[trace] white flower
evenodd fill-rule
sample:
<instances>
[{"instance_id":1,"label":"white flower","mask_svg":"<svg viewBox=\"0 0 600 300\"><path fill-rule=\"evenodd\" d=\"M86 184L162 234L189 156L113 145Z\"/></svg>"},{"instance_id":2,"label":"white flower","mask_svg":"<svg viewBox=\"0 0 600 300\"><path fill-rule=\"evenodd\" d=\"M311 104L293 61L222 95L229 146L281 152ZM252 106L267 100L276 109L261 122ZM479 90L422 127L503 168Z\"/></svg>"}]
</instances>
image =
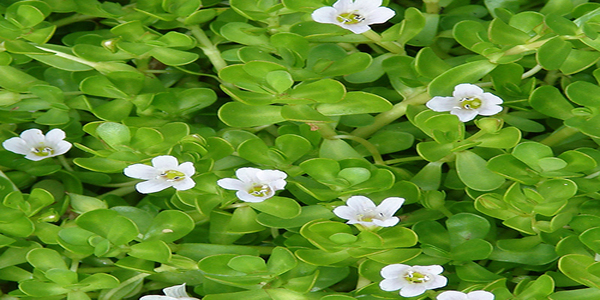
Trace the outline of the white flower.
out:
<instances>
[{"instance_id":1,"label":"white flower","mask_svg":"<svg viewBox=\"0 0 600 300\"><path fill-rule=\"evenodd\" d=\"M460 84L455 87L452 97L446 97L436 96L426 103L426 106L436 112L450 111L450 113L459 117L460 121L467 122L475 118L478 114L486 116L494 115L502 111L502 107L498 105L503 103L502 99L490 93L484 91L478 86L471 84Z\"/></svg>"},{"instance_id":2,"label":"white flower","mask_svg":"<svg viewBox=\"0 0 600 300\"><path fill-rule=\"evenodd\" d=\"M135 185L138 192L146 194L160 191L172 186L178 190L186 190L195 187L195 182L190 178L195 174L195 169L192 162L185 162L180 165L175 157L167 155L158 156L152 159L152 166L141 164L130 165L124 169L124 174L129 177L146 180Z\"/></svg>"},{"instance_id":3,"label":"white flower","mask_svg":"<svg viewBox=\"0 0 600 300\"><path fill-rule=\"evenodd\" d=\"M247 202L261 202L274 196L276 190L283 190L286 184L285 178L287 177L287 174L278 170L263 170L250 167L246 167L236 170L236 175L238 179L228 178L221 179L217 181L218 185L225 189L232 190L237 190L236 195L240 200Z\"/></svg>"},{"instance_id":4,"label":"white flower","mask_svg":"<svg viewBox=\"0 0 600 300\"><path fill-rule=\"evenodd\" d=\"M385 279L380 282L380 288L385 291L394 291L400 289L400 296L405 297L413 297L421 294L428 290L443 287L447 284L447 278L438 274L443 273L443 269L440 265L422 266L412 266L401 264L394 264L384 267L381 271L381 276Z\"/></svg>"},{"instance_id":5,"label":"white flower","mask_svg":"<svg viewBox=\"0 0 600 300\"><path fill-rule=\"evenodd\" d=\"M480 290L476 290L478 291L474 291L467 293L457 291L447 291L443 292L436 297L437 300L493 300L495 296L491 292Z\"/></svg>"},{"instance_id":6,"label":"white flower","mask_svg":"<svg viewBox=\"0 0 600 300\"><path fill-rule=\"evenodd\" d=\"M187 293L185 287L185 283L183 284L174 286L163 289L163 291L166 296L158 295L149 295L141 297L140 300L198 300L198 298L190 297Z\"/></svg>"},{"instance_id":7,"label":"white flower","mask_svg":"<svg viewBox=\"0 0 600 300\"><path fill-rule=\"evenodd\" d=\"M384 199L378 207L368 198L364 196L352 196L346 202L347 206L338 206L333 211L338 217L349 220L346 224L360 224L367 227L373 227L377 226L382 227L390 227L396 225L399 221L398 217L393 216L403 203L405 199L397 197L392 197Z\"/></svg>"},{"instance_id":8,"label":"white flower","mask_svg":"<svg viewBox=\"0 0 600 300\"><path fill-rule=\"evenodd\" d=\"M369 24L377 24L386 22L395 15L394 10L386 7L380 7L383 0L339 0L330 7L323 7L316 10L312 13L313 20L320 23L334 24L351 31L356 34L360 34L370 30Z\"/></svg>"},{"instance_id":9,"label":"white flower","mask_svg":"<svg viewBox=\"0 0 600 300\"><path fill-rule=\"evenodd\" d=\"M64 140L66 136L65 132L60 129L57 128L50 130L45 136L40 129L29 129L22 132L19 137L15 137L5 140L2 145L7 150L19 154L25 155L25 158L30 160L37 161L50 157L61 155L67 152L72 146L72 144Z\"/></svg>"}]
</instances>

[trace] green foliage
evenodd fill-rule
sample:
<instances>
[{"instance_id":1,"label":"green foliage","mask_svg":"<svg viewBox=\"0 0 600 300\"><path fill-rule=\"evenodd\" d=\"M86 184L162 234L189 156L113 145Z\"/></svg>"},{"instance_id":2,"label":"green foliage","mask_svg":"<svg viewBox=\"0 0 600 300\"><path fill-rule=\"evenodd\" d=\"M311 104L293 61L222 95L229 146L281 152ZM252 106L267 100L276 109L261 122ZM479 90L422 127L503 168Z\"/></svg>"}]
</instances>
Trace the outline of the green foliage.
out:
<instances>
[{"instance_id":1,"label":"green foliage","mask_svg":"<svg viewBox=\"0 0 600 300\"><path fill-rule=\"evenodd\" d=\"M414 299L435 298L441 290L488 290L498 299L595 299L600 297L600 204L600 70L600 39L598 23L600 4L583 1L525 1L503 0L468 1L430 0L414 6L402 1L383 1L396 12L393 18L360 35L335 25L313 22L311 12L336 1L304 0L164 0L160 1L24 0L2 3L0 25L0 134L3 142L35 127L45 132L59 128L73 146L66 154L34 161L2 148L0 158L0 278L4 299L138 299L144 295L159 295L162 288L186 283L189 296L208 300L243 299L399 299L398 293L380 290L381 269L389 264L442 265L449 285ZM146 194L135 191L139 180L124 175L124 168L141 163L149 169L154 157L168 155L194 166L193 189L168 188ZM451 113L434 111L425 105L432 97L452 97L457 84L474 84L503 99L502 112L464 123ZM224 178L246 179L235 171L247 167L286 172L286 184L263 202L245 202L236 191L221 188L217 181ZM395 214L399 224L388 227L354 224L337 212L351 196L366 196L378 205L391 196L405 199ZM179 183L166 168L141 178ZM268 192L268 183L252 182L251 192ZM39 151L37 144L24 149Z\"/></svg>"}]
</instances>

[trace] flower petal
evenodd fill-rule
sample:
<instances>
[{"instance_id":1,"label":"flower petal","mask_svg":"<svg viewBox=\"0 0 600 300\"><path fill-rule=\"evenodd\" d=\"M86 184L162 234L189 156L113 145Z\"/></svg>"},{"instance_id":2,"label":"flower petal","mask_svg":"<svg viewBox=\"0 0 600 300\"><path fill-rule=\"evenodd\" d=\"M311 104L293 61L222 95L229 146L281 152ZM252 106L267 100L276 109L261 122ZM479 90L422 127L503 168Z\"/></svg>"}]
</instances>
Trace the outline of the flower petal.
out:
<instances>
[{"instance_id":1,"label":"flower petal","mask_svg":"<svg viewBox=\"0 0 600 300\"><path fill-rule=\"evenodd\" d=\"M447 285L447 283L448 279L446 277L439 275L435 275L437 276L434 276L433 280L429 282L428 283L427 289L434 289L443 287Z\"/></svg>"},{"instance_id":2,"label":"flower petal","mask_svg":"<svg viewBox=\"0 0 600 300\"><path fill-rule=\"evenodd\" d=\"M269 186L275 191L279 190L283 190L285 187L287 183L285 180L281 179L279 180L277 180L270 183Z\"/></svg>"},{"instance_id":3,"label":"flower petal","mask_svg":"<svg viewBox=\"0 0 600 300\"><path fill-rule=\"evenodd\" d=\"M31 147L22 138L18 137L13 137L6 140L2 143L2 146L7 150L11 152L19 154L26 155L31 153Z\"/></svg>"},{"instance_id":4,"label":"flower petal","mask_svg":"<svg viewBox=\"0 0 600 300\"><path fill-rule=\"evenodd\" d=\"M393 216L400 207L401 207L405 200L404 198L396 197L390 197L385 199L378 205L376 209L378 213L382 213L387 217Z\"/></svg>"},{"instance_id":5,"label":"flower petal","mask_svg":"<svg viewBox=\"0 0 600 300\"><path fill-rule=\"evenodd\" d=\"M468 293L467 296L468 296L468 300L494 300L495 296L493 293L486 291L480 290L476 290L478 291L473 291Z\"/></svg>"},{"instance_id":6,"label":"flower petal","mask_svg":"<svg viewBox=\"0 0 600 300\"><path fill-rule=\"evenodd\" d=\"M357 212L353 209L347 206L337 206L333 211L334 214L340 218L352 221L357 221Z\"/></svg>"},{"instance_id":7,"label":"flower petal","mask_svg":"<svg viewBox=\"0 0 600 300\"><path fill-rule=\"evenodd\" d=\"M400 220L398 217L389 217L383 220L375 219L375 217L372 221L372 223L378 226L383 227L391 227L396 225Z\"/></svg>"},{"instance_id":8,"label":"flower petal","mask_svg":"<svg viewBox=\"0 0 600 300\"><path fill-rule=\"evenodd\" d=\"M147 295L142 297L138 300L173 300L173 298L171 297L159 295Z\"/></svg>"},{"instance_id":9,"label":"flower petal","mask_svg":"<svg viewBox=\"0 0 600 300\"><path fill-rule=\"evenodd\" d=\"M456 115L462 123L463 122L467 122L472 120L477 116L478 112L478 111L475 110L459 109L455 109L451 110L451 114Z\"/></svg>"},{"instance_id":10,"label":"flower petal","mask_svg":"<svg viewBox=\"0 0 600 300\"><path fill-rule=\"evenodd\" d=\"M351 31L356 34L361 34L370 30L370 28L366 23L364 24L341 24L340 22L339 26L345 29L347 29Z\"/></svg>"},{"instance_id":11,"label":"flower petal","mask_svg":"<svg viewBox=\"0 0 600 300\"><path fill-rule=\"evenodd\" d=\"M395 278L391 279L386 279L382 280L379 284L379 287L384 291L393 291L397 290L402 289L405 285L402 284L402 282Z\"/></svg>"},{"instance_id":12,"label":"flower petal","mask_svg":"<svg viewBox=\"0 0 600 300\"><path fill-rule=\"evenodd\" d=\"M29 152L25 157L26 159L34 161L39 161L48 158L53 156L41 156L37 155L32 152Z\"/></svg>"},{"instance_id":13,"label":"flower petal","mask_svg":"<svg viewBox=\"0 0 600 300\"><path fill-rule=\"evenodd\" d=\"M378 7L370 12L363 22L364 22L368 24L379 24L387 22L390 19L396 14L395 11L387 7Z\"/></svg>"},{"instance_id":14,"label":"flower petal","mask_svg":"<svg viewBox=\"0 0 600 300\"><path fill-rule=\"evenodd\" d=\"M250 167L243 167L245 168L240 168L236 170L236 177L240 180L246 183L251 183L253 184L258 182L257 172L263 171L259 169Z\"/></svg>"},{"instance_id":15,"label":"flower petal","mask_svg":"<svg viewBox=\"0 0 600 300\"><path fill-rule=\"evenodd\" d=\"M40 144L43 144L45 141L45 137L40 129L31 129L23 131L20 135L20 136L28 145L32 145L32 146Z\"/></svg>"},{"instance_id":16,"label":"flower petal","mask_svg":"<svg viewBox=\"0 0 600 300\"><path fill-rule=\"evenodd\" d=\"M339 13L342 13L349 12L350 9L354 9L354 4L352 0L339 0L331 6Z\"/></svg>"},{"instance_id":17,"label":"flower petal","mask_svg":"<svg viewBox=\"0 0 600 300\"><path fill-rule=\"evenodd\" d=\"M351 207L353 209L358 213L376 209L376 207L374 203L368 198L364 196L351 196L346 202L347 206Z\"/></svg>"},{"instance_id":18,"label":"flower petal","mask_svg":"<svg viewBox=\"0 0 600 300\"><path fill-rule=\"evenodd\" d=\"M434 97L426 103L426 106L430 109L437 112L451 111L453 109L458 106L458 100L457 100L453 97L445 97L437 96L435 97Z\"/></svg>"},{"instance_id":19,"label":"flower petal","mask_svg":"<svg viewBox=\"0 0 600 300\"><path fill-rule=\"evenodd\" d=\"M56 128L51 130L46 134L45 138L46 142L50 144L55 144L65 139L66 137L66 135L64 131L60 129Z\"/></svg>"},{"instance_id":20,"label":"flower petal","mask_svg":"<svg viewBox=\"0 0 600 300\"><path fill-rule=\"evenodd\" d=\"M444 291L435 298L438 300L468 300L467 294L457 291Z\"/></svg>"},{"instance_id":21,"label":"flower petal","mask_svg":"<svg viewBox=\"0 0 600 300\"><path fill-rule=\"evenodd\" d=\"M190 177L194 175L195 173L195 168L193 163L191 162L184 162L178 166L177 170L185 174L187 176L185 177Z\"/></svg>"},{"instance_id":22,"label":"flower petal","mask_svg":"<svg viewBox=\"0 0 600 300\"><path fill-rule=\"evenodd\" d=\"M374 11L382 5L382 0L355 0L353 5L353 9L358 10L359 14L364 14L375 13Z\"/></svg>"},{"instance_id":23,"label":"flower petal","mask_svg":"<svg viewBox=\"0 0 600 300\"><path fill-rule=\"evenodd\" d=\"M189 297L186 291L185 286L185 282L184 284L168 287L163 289L164 294L167 296L176 298Z\"/></svg>"},{"instance_id":24,"label":"flower petal","mask_svg":"<svg viewBox=\"0 0 600 300\"><path fill-rule=\"evenodd\" d=\"M428 289L421 284L411 284L406 286L401 289L399 294L403 297L412 297L417 296L422 294Z\"/></svg>"},{"instance_id":25,"label":"flower petal","mask_svg":"<svg viewBox=\"0 0 600 300\"><path fill-rule=\"evenodd\" d=\"M453 92L453 96L456 98L461 99L467 97L471 97L478 96L484 93L483 89L476 85L472 84L464 83L466 84L460 84L456 86Z\"/></svg>"},{"instance_id":26,"label":"flower petal","mask_svg":"<svg viewBox=\"0 0 600 300\"><path fill-rule=\"evenodd\" d=\"M224 178L217 181L217 185L225 189L232 190L242 190L246 189L246 184L240 180L231 178Z\"/></svg>"},{"instance_id":27,"label":"flower petal","mask_svg":"<svg viewBox=\"0 0 600 300\"><path fill-rule=\"evenodd\" d=\"M243 190L239 190L236 194L237 197L241 200L245 202L255 203L262 202L267 199L273 196L258 197L254 196L248 193L247 191Z\"/></svg>"},{"instance_id":28,"label":"flower petal","mask_svg":"<svg viewBox=\"0 0 600 300\"><path fill-rule=\"evenodd\" d=\"M483 102L493 104L502 104L503 102L503 100L499 97L490 93L486 93L488 92L481 94L481 98Z\"/></svg>"},{"instance_id":29,"label":"flower petal","mask_svg":"<svg viewBox=\"0 0 600 300\"><path fill-rule=\"evenodd\" d=\"M184 179L179 181L175 181L171 183L174 188L178 190L187 190L193 188L196 184L194 180L189 177L187 177Z\"/></svg>"},{"instance_id":30,"label":"flower petal","mask_svg":"<svg viewBox=\"0 0 600 300\"><path fill-rule=\"evenodd\" d=\"M177 169L179 164L176 158L172 156L168 155L161 155L163 156L158 156L152 159L152 165L156 168L161 171L168 170L175 170Z\"/></svg>"},{"instance_id":31,"label":"flower petal","mask_svg":"<svg viewBox=\"0 0 600 300\"><path fill-rule=\"evenodd\" d=\"M413 270L420 273L428 273L433 275L437 275L441 274L444 270L442 266L438 265L421 266L415 265L414 267L413 265Z\"/></svg>"},{"instance_id":32,"label":"flower petal","mask_svg":"<svg viewBox=\"0 0 600 300\"><path fill-rule=\"evenodd\" d=\"M65 153L71 149L72 145L71 143L63 140L62 140L55 144L53 148L54 150L54 155L52 156L56 156L61 155Z\"/></svg>"},{"instance_id":33,"label":"flower petal","mask_svg":"<svg viewBox=\"0 0 600 300\"><path fill-rule=\"evenodd\" d=\"M284 172L277 170L262 170L256 173L256 177L261 181L259 182L269 182L276 181L278 180L287 178L287 174Z\"/></svg>"},{"instance_id":34,"label":"flower petal","mask_svg":"<svg viewBox=\"0 0 600 300\"><path fill-rule=\"evenodd\" d=\"M411 267L407 265L403 264L392 264L384 267L380 272L381 276L384 278L395 278L404 276L404 275Z\"/></svg>"},{"instance_id":35,"label":"flower petal","mask_svg":"<svg viewBox=\"0 0 600 300\"><path fill-rule=\"evenodd\" d=\"M338 12L335 8L331 7L323 7L314 11L311 15L312 18L315 22L329 24L338 24L338 21L336 19Z\"/></svg>"},{"instance_id":36,"label":"flower petal","mask_svg":"<svg viewBox=\"0 0 600 300\"><path fill-rule=\"evenodd\" d=\"M482 106L482 107L478 109L478 114L486 116L489 116L494 115L501 112L503 109L501 106L497 105L485 105L487 106Z\"/></svg>"},{"instance_id":37,"label":"flower petal","mask_svg":"<svg viewBox=\"0 0 600 300\"><path fill-rule=\"evenodd\" d=\"M141 193L146 194L152 193L156 192L161 191L172 186L171 182L168 182L164 180L160 180L156 179L158 180L150 180L141 182L137 184L136 185L136 190Z\"/></svg>"},{"instance_id":38,"label":"flower petal","mask_svg":"<svg viewBox=\"0 0 600 300\"><path fill-rule=\"evenodd\" d=\"M155 168L154 167L143 164L136 164L126 167L123 172L127 176L133 178L142 179L146 180L153 179L160 175L160 171Z\"/></svg>"}]
</instances>

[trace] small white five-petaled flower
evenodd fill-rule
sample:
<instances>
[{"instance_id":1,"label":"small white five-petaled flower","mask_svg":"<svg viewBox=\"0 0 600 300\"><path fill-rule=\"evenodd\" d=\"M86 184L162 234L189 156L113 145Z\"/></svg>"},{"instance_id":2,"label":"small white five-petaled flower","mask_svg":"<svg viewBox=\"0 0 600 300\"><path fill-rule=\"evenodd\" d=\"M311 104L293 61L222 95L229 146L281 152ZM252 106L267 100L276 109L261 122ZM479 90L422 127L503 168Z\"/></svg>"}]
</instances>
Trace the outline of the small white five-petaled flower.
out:
<instances>
[{"instance_id":1,"label":"small white five-petaled flower","mask_svg":"<svg viewBox=\"0 0 600 300\"><path fill-rule=\"evenodd\" d=\"M502 111L502 107L499 105L504 102L501 98L485 91L478 86L471 84L460 84L455 87L452 97L444 97L438 96L434 97L426 103L426 106L432 110L438 112L450 111L450 113L457 116L463 122L467 122L474 119L478 114L480 115L489 116L494 115Z\"/></svg>"},{"instance_id":2,"label":"small white five-petaled flower","mask_svg":"<svg viewBox=\"0 0 600 300\"><path fill-rule=\"evenodd\" d=\"M334 214L343 219L348 220L347 224L359 224L368 228L373 227L390 227L395 225L399 222L399 218L394 216L394 215L404 202L405 198L394 197L390 197L383 200L379 206L375 206L372 200L364 196L351 196L346 202L347 206L338 206L333 210Z\"/></svg>"},{"instance_id":3,"label":"small white five-petaled flower","mask_svg":"<svg viewBox=\"0 0 600 300\"><path fill-rule=\"evenodd\" d=\"M157 192L165 189L171 186L178 190L186 190L194 187L195 183L191 177L195 172L194 164L190 162L185 162L180 165L175 157L167 155L159 156L152 159L152 166L141 164L130 165L124 169L124 174L129 177L146 180L135 185L138 192L145 194Z\"/></svg>"},{"instance_id":4,"label":"small white five-petaled flower","mask_svg":"<svg viewBox=\"0 0 600 300\"><path fill-rule=\"evenodd\" d=\"M339 0L330 7L323 7L316 10L312 13L313 20L320 23L334 24L351 31L356 34L360 34L370 30L369 24L378 24L386 22L395 15L394 10L386 7L380 7L383 0Z\"/></svg>"},{"instance_id":5,"label":"small white five-petaled flower","mask_svg":"<svg viewBox=\"0 0 600 300\"><path fill-rule=\"evenodd\" d=\"M29 129L22 132L19 137L13 137L4 141L2 144L6 150L19 154L25 155L25 158L30 160L37 161L50 157L61 155L67 152L72 146L72 144L64 140L66 136L65 132L60 129L57 128L50 130L45 136L40 129Z\"/></svg>"},{"instance_id":6,"label":"small white five-petaled flower","mask_svg":"<svg viewBox=\"0 0 600 300\"><path fill-rule=\"evenodd\" d=\"M495 296L491 292L480 290L472 291L468 293L465 293L457 291L447 291L443 292L436 297L437 300L493 300Z\"/></svg>"},{"instance_id":7,"label":"small white five-petaled flower","mask_svg":"<svg viewBox=\"0 0 600 300\"><path fill-rule=\"evenodd\" d=\"M218 185L225 189L232 190L237 190L236 195L240 200L247 202L261 202L274 196L275 191L285 189L287 174L278 170L264 170L248 167L236 169L236 175L238 179L230 178L224 178L217 181Z\"/></svg>"},{"instance_id":8,"label":"small white five-petaled flower","mask_svg":"<svg viewBox=\"0 0 600 300\"><path fill-rule=\"evenodd\" d=\"M198 300L198 298L190 297L187 293L185 287L185 283L183 284L174 286L163 289L165 296L159 295L149 295L141 297L140 300Z\"/></svg>"},{"instance_id":9,"label":"small white five-petaled flower","mask_svg":"<svg viewBox=\"0 0 600 300\"><path fill-rule=\"evenodd\" d=\"M412 266L401 264L394 264L384 267L381 271L381 275L384 279L379 284L381 289L385 291L391 291L400 290L399 294L403 297L413 297L423 294L426 290L444 287L447 283L447 278L439 274L443 273L443 269L440 265L422 266Z\"/></svg>"}]
</instances>

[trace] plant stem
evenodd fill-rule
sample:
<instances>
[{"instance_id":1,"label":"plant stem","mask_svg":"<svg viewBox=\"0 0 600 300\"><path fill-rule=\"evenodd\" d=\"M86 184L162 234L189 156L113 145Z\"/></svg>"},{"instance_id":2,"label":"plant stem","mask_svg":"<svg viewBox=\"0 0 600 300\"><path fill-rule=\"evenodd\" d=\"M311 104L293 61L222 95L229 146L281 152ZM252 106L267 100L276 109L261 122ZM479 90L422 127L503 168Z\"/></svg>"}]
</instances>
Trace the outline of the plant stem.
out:
<instances>
[{"instance_id":1,"label":"plant stem","mask_svg":"<svg viewBox=\"0 0 600 300\"><path fill-rule=\"evenodd\" d=\"M358 128L351 133L351 135L363 138L366 138L377 131L383 127L391 123L397 119L403 116L406 112L408 105L417 105L425 103L431 98L427 92L422 92L404 100L401 102L396 104L391 110L381 113L375 117L374 123L370 125Z\"/></svg>"},{"instance_id":2,"label":"plant stem","mask_svg":"<svg viewBox=\"0 0 600 300\"><path fill-rule=\"evenodd\" d=\"M523 74L521 78L521 79L525 79L532 76L541 70L542 70L542 66L538 64L532 68L528 71Z\"/></svg>"},{"instance_id":3,"label":"plant stem","mask_svg":"<svg viewBox=\"0 0 600 300\"><path fill-rule=\"evenodd\" d=\"M70 16L53 22L52 23L52 24L58 27L59 27L67 25L78 22L98 18L95 16L79 14L74 14Z\"/></svg>"},{"instance_id":4,"label":"plant stem","mask_svg":"<svg viewBox=\"0 0 600 300\"><path fill-rule=\"evenodd\" d=\"M439 0L423 0L424 3L426 7L426 12L429 14L439 14L440 10L439 4Z\"/></svg>"},{"instance_id":5,"label":"plant stem","mask_svg":"<svg viewBox=\"0 0 600 300\"><path fill-rule=\"evenodd\" d=\"M125 186L127 187L122 187L98 196L98 198L101 198L108 195L113 195L122 196L126 195L135 191L135 186Z\"/></svg>"},{"instance_id":6,"label":"plant stem","mask_svg":"<svg viewBox=\"0 0 600 300\"><path fill-rule=\"evenodd\" d=\"M64 156L60 155L56 157L58 158L58 159L61 164L67 171L74 172L74 170L68 162Z\"/></svg>"},{"instance_id":7,"label":"plant stem","mask_svg":"<svg viewBox=\"0 0 600 300\"><path fill-rule=\"evenodd\" d=\"M383 42L381 36L377 33L371 30L368 31L361 34L368 38L374 42L374 43L395 54L405 55L406 54L405 50L401 46L396 43L392 42L384 41Z\"/></svg>"},{"instance_id":8,"label":"plant stem","mask_svg":"<svg viewBox=\"0 0 600 300\"><path fill-rule=\"evenodd\" d=\"M194 25L189 27L190 30L193 36L197 39L200 44L199 48L200 48L209 59L215 68L217 72L228 65L222 57L220 52L217 47L213 44L207 36L205 32L198 25Z\"/></svg>"},{"instance_id":9,"label":"plant stem","mask_svg":"<svg viewBox=\"0 0 600 300\"><path fill-rule=\"evenodd\" d=\"M396 164L405 162L418 161L425 160L420 156L410 156L412 157L408 157L393 159L385 161L385 164L388 165Z\"/></svg>"},{"instance_id":10,"label":"plant stem","mask_svg":"<svg viewBox=\"0 0 600 300\"><path fill-rule=\"evenodd\" d=\"M558 144L564 140L579 132L579 130L575 128L564 126L563 126L542 140L542 141L539 142L548 146L554 146Z\"/></svg>"},{"instance_id":11,"label":"plant stem","mask_svg":"<svg viewBox=\"0 0 600 300\"><path fill-rule=\"evenodd\" d=\"M333 128L327 124L325 123L311 123L307 125L311 125L311 130L318 130L322 137L326 139L336 139L333 137L337 135L337 134Z\"/></svg>"},{"instance_id":12,"label":"plant stem","mask_svg":"<svg viewBox=\"0 0 600 300\"><path fill-rule=\"evenodd\" d=\"M122 282L118 287L114 288L99 298L99 300L111 300L113 295L121 289L130 284L138 280L142 280L146 277L152 275L148 273L141 273L128 279Z\"/></svg>"},{"instance_id":13,"label":"plant stem","mask_svg":"<svg viewBox=\"0 0 600 300\"><path fill-rule=\"evenodd\" d=\"M332 137L332 138L343 139L349 139L357 142L364 146L371 154L376 165L386 165L386 164L383 160L381 155L376 147L371 143L365 139L358 137L350 135L337 135Z\"/></svg>"}]
</instances>

